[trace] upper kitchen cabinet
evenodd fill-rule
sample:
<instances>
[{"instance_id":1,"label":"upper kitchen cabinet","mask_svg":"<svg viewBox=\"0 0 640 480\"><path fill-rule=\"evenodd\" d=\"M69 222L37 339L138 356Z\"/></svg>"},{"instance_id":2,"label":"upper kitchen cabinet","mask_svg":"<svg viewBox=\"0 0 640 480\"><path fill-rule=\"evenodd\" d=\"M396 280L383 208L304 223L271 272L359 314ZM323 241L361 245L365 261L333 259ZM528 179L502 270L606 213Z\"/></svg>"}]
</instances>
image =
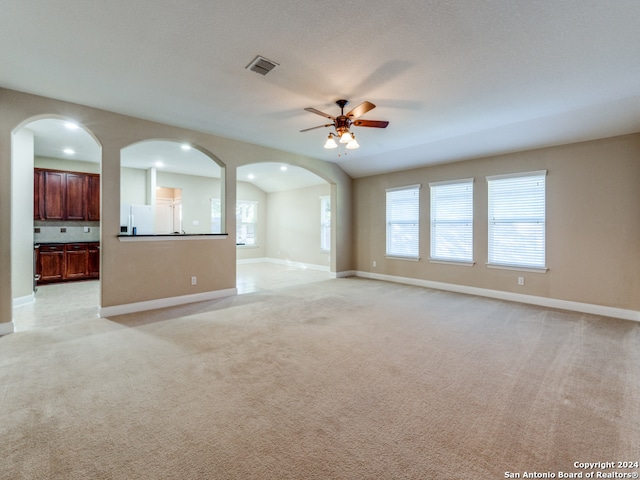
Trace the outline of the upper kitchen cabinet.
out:
<instances>
[{"instance_id":1,"label":"upper kitchen cabinet","mask_svg":"<svg viewBox=\"0 0 640 480\"><path fill-rule=\"evenodd\" d=\"M100 176L95 174L41 169L34 169L34 219L41 220L100 221Z\"/></svg>"}]
</instances>

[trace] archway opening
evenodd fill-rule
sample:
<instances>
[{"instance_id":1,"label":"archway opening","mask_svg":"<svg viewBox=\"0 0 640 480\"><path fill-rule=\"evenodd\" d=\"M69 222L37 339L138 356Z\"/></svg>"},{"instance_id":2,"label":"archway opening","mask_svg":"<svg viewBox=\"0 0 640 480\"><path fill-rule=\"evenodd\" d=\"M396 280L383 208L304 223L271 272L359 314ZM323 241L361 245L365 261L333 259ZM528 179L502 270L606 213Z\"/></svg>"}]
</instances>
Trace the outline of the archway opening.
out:
<instances>
[{"instance_id":1,"label":"archway opening","mask_svg":"<svg viewBox=\"0 0 640 480\"><path fill-rule=\"evenodd\" d=\"M171 140L149 140L125 147L121 153L121 207L120 234L130 235L153 234L199 234L222 233L224 223L220 212L220 206L224 197L223 167L217 163L216 159L194 146Z\"/></svg>"},{"instance_id":2,"label":"archway opening","mask_svg":"<svg viewBox=\"0 0 640 480\"><path fill-rule=\"evenodd\" d=\"M97 314L100 301L100 273L101 204L100 199L101 147L91 132L72 119L47 116L40 116L20 126L12 134L12 290L14 312L14 327L16 331L62 324Z\"/></svg>"},{"instance_id":3,"label":"archway opening","mask_svg":"<svg viewBox=\"0 0 640 480\"><path fill-rule=\"evenodd\" d=\"M274 162L265 162L241 166L237 169L236 202L236 216L237 286L239 294L323 280L330 278L331 260L335 250L331 244L331 185L319 176L301 167Z\"/></svg>"}]
</instances>

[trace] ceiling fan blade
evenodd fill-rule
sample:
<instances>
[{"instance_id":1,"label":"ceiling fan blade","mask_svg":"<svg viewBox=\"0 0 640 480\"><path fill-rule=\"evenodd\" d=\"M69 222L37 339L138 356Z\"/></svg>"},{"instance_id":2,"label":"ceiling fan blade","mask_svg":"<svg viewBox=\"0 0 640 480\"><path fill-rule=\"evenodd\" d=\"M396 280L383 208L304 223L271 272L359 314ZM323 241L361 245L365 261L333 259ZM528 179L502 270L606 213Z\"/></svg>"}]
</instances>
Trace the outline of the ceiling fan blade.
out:
<instances>
[{"instance_id":1,"label":"ceiling fan blade","mask_svg":"<svg viewBox=\"0 0 640 480\"><path fill-rule=\"evenodd\" d=\"M388 121L366 120L355 120L351 125L365 127L381 128L385 128L387 127L389 123Z\"/></svg>"},{"instance_id":2,"label":"ceiling fan blade","mask_svg":"<svg viewBox=\"0 0 640 480\"><path fill-rule=\"evenodd\" d=\"M326 125L322 125L305 129L301 130L300 131L300 132L304 132L312 130L319 128L328 127L333 126L333 124L324 124Z\"/></svg>"},{"instance_id":3,"label":"ceiling fan blade","mask_svg":"<svg viewBox=\"0 0 640 480\"><path fill-rule=\"evenodd\" d=\"M346 114L347 117L351 119L355 119L363 115L374 108L376 107L372 102L365 101L356 107Z\"/></svg>"},{"instance_id":4,"label":"ceiling fan blade","mask_svg":"<svg viewBox=\"0 0 640 480\"><path fill-rule=\"evenodd\" d=\"M304 110L330 119L335 121L335 117L320 111L314 108L310 107L309 108L305 108Z\"/></svg>"}]
</instances>

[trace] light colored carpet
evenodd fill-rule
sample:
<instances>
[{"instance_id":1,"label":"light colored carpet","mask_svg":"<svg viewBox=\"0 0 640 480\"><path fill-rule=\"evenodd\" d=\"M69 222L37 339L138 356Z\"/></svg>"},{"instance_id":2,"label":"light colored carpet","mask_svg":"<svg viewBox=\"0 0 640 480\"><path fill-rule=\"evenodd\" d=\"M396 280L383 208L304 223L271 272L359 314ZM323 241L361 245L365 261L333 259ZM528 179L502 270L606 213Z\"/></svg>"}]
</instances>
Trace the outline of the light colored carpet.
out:
<instances>
[{"instance_id":1,"label":"light colored carpet","mask_svg":"<svg viewBox=\"0 0 640 480\"><path fill-rule=\"evenodd\" d=\"M640 324L370 280L349 278L259 292L210 302L16 333L0 338L0 479L505 479L505 472L575 471L573 463L640 459Z\"/></svg>"}]
</instances>

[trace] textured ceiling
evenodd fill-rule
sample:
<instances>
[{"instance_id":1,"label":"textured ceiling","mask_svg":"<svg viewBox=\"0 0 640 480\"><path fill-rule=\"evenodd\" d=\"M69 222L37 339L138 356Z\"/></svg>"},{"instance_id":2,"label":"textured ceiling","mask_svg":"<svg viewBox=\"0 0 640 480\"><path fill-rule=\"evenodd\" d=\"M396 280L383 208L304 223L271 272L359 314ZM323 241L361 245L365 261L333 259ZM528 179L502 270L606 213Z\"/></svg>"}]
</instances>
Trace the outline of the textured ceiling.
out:
<instances>
[{"instance_id":1,"label":"textured ceiling","mask_svg":"<svg viewBox=\"0 0 640 480\"><path fill-rule=\"evenodd\" d=\"M0 86L65 100L220 135L335 162L354 177L407 168L640 131L640 2L636 0L501 0L395 1L366 0L307 2L296 0L173 1L163 0L56 1L0 0ZM337 98L349 98L352 107L367 99L378 106L362 118L391 122L387 130L354 127L361 148L341 157L322 148L329 128L299 134L299 130L323 124L322 118L302 109L309 106L335 115ZM244 69L258 53L280 65L265 77Z\"/></svg>"}]
</instances>

